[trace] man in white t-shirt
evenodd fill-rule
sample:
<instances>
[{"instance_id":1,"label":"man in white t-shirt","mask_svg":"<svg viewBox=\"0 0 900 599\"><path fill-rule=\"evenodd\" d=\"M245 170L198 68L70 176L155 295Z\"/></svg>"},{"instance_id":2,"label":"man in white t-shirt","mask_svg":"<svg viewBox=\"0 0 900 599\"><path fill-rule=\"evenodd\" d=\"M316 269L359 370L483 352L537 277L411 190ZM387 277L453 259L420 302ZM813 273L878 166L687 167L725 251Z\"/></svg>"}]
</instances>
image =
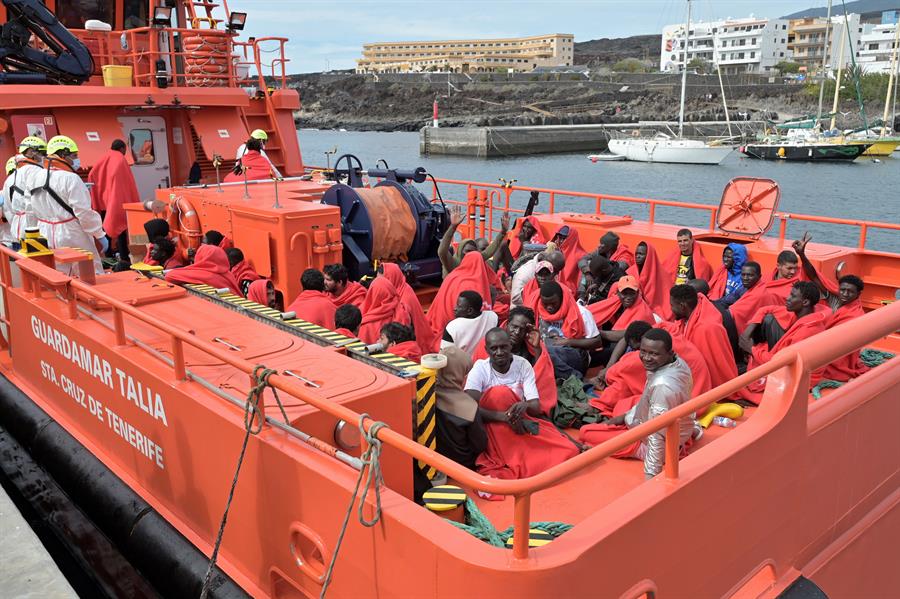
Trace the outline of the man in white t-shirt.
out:
<instances>
[{"instance_id":1,"label":"man in white t-shirt","mask_svg":"<svg viewBox=\"0 0 900 599\"><path fill-rule=\"evenodd\" d=\"M523 413L535 416L540 415L539 398L533 367L527 360L512 353L512 341L505 329L496 328L489 330L485 338L485 348L490 358L476 361L468 375L464 389L475 401L480 401L483 394L493 387L505 387L511 390L519 400L504 412L486 410L480 407L483 419L487 422L505 422L518 432L525 432Z\"/></svg>"},{"instance_id":2,"label":"man in white t-shirt","mask_svg":"<svg viewBox=\"0 0 900 599\"><path fill-rule=\"evenodd\" d=\"M456 318L446 325L440 345L441 349L453 345L464 351L471 357L479 343L490 329L497 327L498 323L498 316L492 311L483 309L483 299L480 294L474 291L468 290L460 293L454 312Z\"/></svg>"}]
</instances>

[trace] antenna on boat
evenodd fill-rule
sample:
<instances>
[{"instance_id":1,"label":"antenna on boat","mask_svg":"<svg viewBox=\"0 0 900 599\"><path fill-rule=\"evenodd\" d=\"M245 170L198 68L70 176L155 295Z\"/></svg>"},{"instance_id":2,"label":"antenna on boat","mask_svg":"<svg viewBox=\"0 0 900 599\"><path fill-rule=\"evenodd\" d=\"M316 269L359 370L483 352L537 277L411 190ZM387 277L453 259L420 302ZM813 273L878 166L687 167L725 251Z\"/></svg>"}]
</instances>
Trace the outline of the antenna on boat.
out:
<instances>
[{"instance_id":1,"label":"antenna on boat","mask_svg":"<svg viewBox=\"0 0 900 599\"><path fill-rule=\"evenodd\" d=\"M216 172L217 186L217 193L222 193L220 174L219 169L222 163L222 157L218 154L214 154L212 163L215 168Z\"/></svg>"}]
</instances>

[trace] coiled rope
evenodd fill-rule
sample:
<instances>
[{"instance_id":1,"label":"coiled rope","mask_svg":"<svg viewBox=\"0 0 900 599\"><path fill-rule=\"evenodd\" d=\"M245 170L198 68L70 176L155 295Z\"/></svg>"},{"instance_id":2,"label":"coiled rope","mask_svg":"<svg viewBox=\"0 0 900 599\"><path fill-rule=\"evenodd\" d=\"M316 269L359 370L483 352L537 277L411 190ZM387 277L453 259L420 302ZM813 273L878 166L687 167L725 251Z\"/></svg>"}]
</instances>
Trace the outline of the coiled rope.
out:
<instances>
[{"instance_id":1,"label":"coiled rope","mask_svg":"<svg viewBox=\"0 0 900 599\"><path fill-rule=\"evenodd\" d=\"M881 365L894 357L891 353L869 348L861 350L860 359L862 363L871 368ZM811 392L815 400L822 399L822 392L826 389L832 389L841 387L845 383L838 381L827 379L821 382L812 388Z\"/></svg>"},{"instance_id":2,"label":"coiled rope","mask_svg":"<svg viewBox=\"0 0 900 599\"><path fill-rule=\"evenodd\" d=\"M496 547L505 547L507 542L513 535L514 529L513 525L502 531L497 531L490 521L479 509L476 504L470 497L466 499L466 524L460 523L451 520L447 521L464 531L489 544ZM541 530L553 536L557 537L571 529L573 525L561 522L543 521L529 523L529 529Z\"/></svg>"},{"instance_id":3,"label":"coiled rope","mask_svg":"<svg viewBox=\"0 0 900 599\"><path fill-rule=\"evenodd\" d=\"M376 437L379 430L389 427L385 422L374 421L367 432L364 427L364 422L369 416L365 413L360 416L359 425L360 435L366 440L367 448L360 458L363 466L360 470L341 528L330 562L326 571L322 588L319 595L320 599L324 599L332 578L339 553L357 497L365 476L365 481L359 501L357 513L360 524L366 527L373 527L380 521L382 512L381 501L381 488L383 484L383 476L380 462L382 447L382 441ZM371 520L366 519L363 510L370 487L375 492L375 513Z\"/></svg>"},{"instance_id":4,"label":"coiled rope","mask_svg":"<svg viewBox=\"0 0 900 599\"><path fill-rule=\"evenodd\" d=\"M228 515L235 492L250 436L258 434L263 429L264 421L262 412L259 408L266 387L270 387L286 424L290 423L276 389L269 384L269 378L278 371L257 364L252 374L255 384L250 388L244 407L244 424L245 432L234 475L228 495L224 512L221 519L216 539L205 576L199 599L206 599L212 579L212 574L215 567L226 525Z\"/></svg>"}]
</instances>

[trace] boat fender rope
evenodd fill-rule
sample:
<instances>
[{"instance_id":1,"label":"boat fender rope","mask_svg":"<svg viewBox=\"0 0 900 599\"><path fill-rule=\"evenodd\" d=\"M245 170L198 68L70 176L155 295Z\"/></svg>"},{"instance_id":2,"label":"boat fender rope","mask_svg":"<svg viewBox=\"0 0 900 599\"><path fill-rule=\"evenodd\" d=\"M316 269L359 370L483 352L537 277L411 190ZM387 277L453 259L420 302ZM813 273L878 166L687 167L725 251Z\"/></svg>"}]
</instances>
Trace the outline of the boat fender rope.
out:
<instances>
[{"instance_id":1,"label":"boat fender rope","mask_svg":"<svg viewBox=\"0 0 900 599\"><path fill-rule=\"evenodd\" d=\"M360 416L359 424L360 434L366 440L367 448L361 457L362 465L336 542L335 548L328 566L319 598L324 599L328 588L330 584L339 553L348 525L351 514L365 476L365 481L358 507L358 520L364 527L373 527L380 521L382 512L381 499L381 488L383 484L383 476L380 463L382 444L381 440L377 438L377 433L383 428L389 427L386 423L379 421L373 422L367 432L364 427L364 422L369 416L365 413ZM365 519L363 509L370 487L375 491L375 513L371 520Z\"/></svg>"},{"instance_id":2,"label":"boat fender rope","mask_svg":"<svg viewBox=\"0 0 900 599\"><path fill-rule=\"evenodd\" d=\"M207 569L200 595L200 599L206 599L208 594L225 529L228 515L251 434L256 435L263 429L264 419L259 408L266 387L271 387L274 396L286 423L290 424L285 411L275 388L269 382L269 378L278 371L258 365L254 369L252 376L255 382L249 391L244 408L244 424L245 432L235 471L213 549Z\"/></svg>"},{"instance_id":3,"label":"boat fender rope","mask_svg":"<svg viewBox=\"0 0 900 599\"><path fill-rule=\"evenodd\" d=\"M479 509L476 504L471 498L467 498L466 505L466 524L460 523L450 520L446 521L480 540L485 542L492 546L501 548L506 547L507 540L512 538L514 529L513 525L502 531L497 531L491 522ZM539 521L528 524L530 529L542 530L555 538L570 530L573 526L567 523L550 521Z\"/></svg>"},{"instance_id":4,"label":"boat fender rope","mask_svg":"<svg viewBox=\"0 0 900 599\"><path fill-rule=\"evenodd\" d=\"M860 356L860 361L868 367L873 368L880 365L893 358L894 354L870 348L866 348L861 351ZM821 399L823 390L828 389L840 388L845 383L834 380L825 379L812 388L811 392L815 400Z\"/></svg>"}]
</instances>

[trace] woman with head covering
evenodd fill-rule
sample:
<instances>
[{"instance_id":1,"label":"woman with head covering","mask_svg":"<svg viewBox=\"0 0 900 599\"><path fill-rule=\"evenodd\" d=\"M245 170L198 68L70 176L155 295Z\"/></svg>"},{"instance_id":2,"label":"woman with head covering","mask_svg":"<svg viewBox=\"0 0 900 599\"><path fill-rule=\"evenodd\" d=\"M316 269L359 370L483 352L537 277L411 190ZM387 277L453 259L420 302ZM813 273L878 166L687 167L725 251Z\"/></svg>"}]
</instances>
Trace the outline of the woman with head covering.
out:
<instances>
[{"instance_id":1,"label":"woman with head covering","mask_svg":"<svg viewBox=\"0 0 900 599\"><path fill-rule=\"evenodd\" d=\"M475 469L476 459L487 448L487 439L477 402L463 390L466 377L472 365L472 361L468 354L454 346L449 346L440 351L447 359L447 365L438 371L435 389L436 407L436 431L437 451L446 457L470 469Z\"/></svg>"},{"instance_id":2,"label":"woman with head covering","mask_svg":"<svg viewBox=\"0 0 900 599\"><path fill-rule=\"evenodd\" d=\"M416 293L407 282L399 266L393 263L382 263L383 276L393 285L411 318L415 339L423 354L436 352L439 338L432 329L429 323Z\"/></svg>"},{"instance_id":3,"label":"woman with head covering","mask_svg":"<svg viewBox=\"0 0 900 599\"><path fill-rule=\"evenodd\" d=\"M411 324L411 316L405 305L401 302L400 297L396 289L387 278L380 276L373 280L366 295L366 299L361 309L362 319L357 337L368 345L376 343L380 336L382 327L391 322L396 322L407 325Z\"/></svg>"},{"instance_id":4,"label":"woman with head covering","mask_svg":"<svg viewBox=\"0 0 900 599\"><path fill-rule=\"evenodd\" d=\"M196 252L193 264L180 268L168 271L165 277L166 281L182 284L206 284L216 288L227 288L236 295L242 295L237 282L231 272L225 251L220 247L208 245L202 245Z\"/></svg>"},{"instance_id":5,"label":"woman with head covering","mask_svg":"<svg viewBox=\"0 0 900 599\"><path fill-rule=\"evenodd\" d=\"M741 277L741 269L748 259L747 249L742 245L737 243L730 243L723 249L722 264L709 281L710 291L708 295L710 300L716 300L743 289Z\"/></svg>"}]
</instances>

